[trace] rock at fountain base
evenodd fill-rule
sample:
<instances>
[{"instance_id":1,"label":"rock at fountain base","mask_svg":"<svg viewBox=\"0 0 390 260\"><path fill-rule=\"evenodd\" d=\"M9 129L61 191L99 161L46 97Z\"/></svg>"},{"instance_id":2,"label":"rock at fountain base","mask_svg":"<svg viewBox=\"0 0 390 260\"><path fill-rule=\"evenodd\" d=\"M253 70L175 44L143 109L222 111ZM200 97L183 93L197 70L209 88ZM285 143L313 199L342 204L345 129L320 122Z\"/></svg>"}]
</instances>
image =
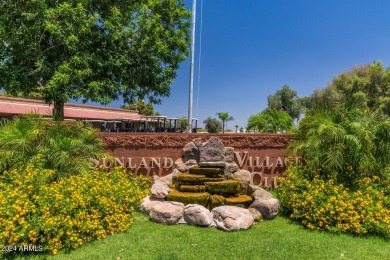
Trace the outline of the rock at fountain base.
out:
<instances>
[{"instance_id":1,"label":"rock at fountain base","mask_svg":"<svg viewBox=\"0 0 390 260\"><path fill-rule=\"evenodd\" d=\"M206 208L200 205L194 204L190 204L184 207L184 217L185 221L189 224L201 226L209 226L212 224L213 220L213 216L210 211Z\"/></svg>"},{"instance_id":2,"label":"rock at fountain base","mask_svg":"<svg viewBox=\"0 0 390 260\"><path fill-rule=\"evenodd\" d=\"M167 201L157 204L151 208L150 213L150 218L156 222L160 223L169 224L177 224L180 219L182 218L184 209L184 205L183 203L175 202L168 202Z\"/></svg>"},{"instance_id":3,"label":"rock at fountain base","mask_svg":"<svg viewBox=\"0 0 390 260\"><path fill-rule=\"evenodd\" d=\"M149 197L145 197L142 201L142 204L140 206L140 211L143 212L150 212L151 208L158 204L163 202L164 201L163 199L159 199L148 196Z\"/></svg>"},{"instance_id":4,"label":"rock at fountain base","mask_svg":"<svg viewBox=\"0 0 390 260\"><path fill-rule=\"evenodd\" d=\"M216 223L217 228L227 231L232 231L245 230L250 228L254 224L254 219L248 209L231 206L221 206L213 209L211 212L213 214L215 225Z\"/></svg>"},{"instance_id":5,"label":"rock at fountain base","mask_svg":"<svg viewBox=\"0 0 390 260\"><path fill-rule=\"evenodd\" d=\"M271 219L277 216L279 212L279 206L280 208L279 201L279 200L274 198L271 198L267 199L257 199L249 206L259 211L262 215L264 219Z\"/></svg>"}]
</instances>

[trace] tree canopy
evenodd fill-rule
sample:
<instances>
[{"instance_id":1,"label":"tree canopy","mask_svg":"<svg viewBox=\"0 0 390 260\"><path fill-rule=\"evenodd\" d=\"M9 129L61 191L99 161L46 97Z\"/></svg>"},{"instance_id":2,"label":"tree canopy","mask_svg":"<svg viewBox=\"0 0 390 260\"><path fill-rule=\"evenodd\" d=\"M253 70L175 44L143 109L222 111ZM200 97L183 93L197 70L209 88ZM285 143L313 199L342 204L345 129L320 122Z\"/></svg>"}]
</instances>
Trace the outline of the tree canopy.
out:
<instances>
[{"instance_id":1,"label":"tree canopy","mask_svg":"<svg viewBox=\"0 0 390 260\"><path fill-rule=\"evenodd\" d=\"M287 131L291 129L293 125L293 120L287 112L280 110L272 109L268 108L258 114L251 115L248 120L247 127L248 131L252 129L256 129L263 133L274 133L283 132Z\"/></svg>"},{"instance_id":2,"label":"tree canopy","mask_svg":"<svg viewBox=\"0 0 390 260\"><path fill-rule=\"evenodd\" d=\"M361 109L377 110L390 117L390 67L384 68L381 62L377 61L375 63L356 66L345 72L340 73L338 76L334 77L332 83L320 90L316 89L310 97L305 97L304 106L310 109L312 108L321 107L325 105L332 106L339 102L346 102L352 98L359 98L364 100L361 104Z\"/></svg>"},{"instance_id":3,"label":"tree canopy","mask_svg":"<svg viewBox=\"0 0 390 260\"><path fill-rule=\"evenodd\" d=\"M188 117L184 116L180 117L179 116L177 123L177 127L181 129L181 131L186 131L188 123Z\"/></svg>"},{"instance_id":4,"label":"tree canopy","mask_svg":"<svg viewBox=\"0 0 390 260\"><path fill-rule=\"evenodd\" d=\"M288 85L285 85L273 95L269 95L267 98L268 102L268 108L272 109L281 110L287 112L290 116L291 118L295 119L299 119L300 114L301 112L301 108L297 94L297 92L291 89Z\"/></svg>"},{"instance_id":5,"label":"tree canopy","mask_svg":"<svg viewBox=\"0 0 390 260\"><path fill-rule=\"evenodd\" d=\"M103 1L99 0L68 1L40 0L8 0L0 2L0 88L4 88L8 94L16 95L20 93L27 95L34 92L39 92L45 102L54 103L54 109L63 116L63 104L70 99L81 99L85 102L89 100L106 104L123 96L125 104L146 96L152 104L161 102L161 97L170 95L170 84L176 75L176 69L188 54L190 20L190 12L185 9L182 0L146 0L142 1L122 0Z\"/></svg>"},{"instance_id":6,"label":"tree canopy","mask_svg":"<svg viewBox=\"0 0 390 260\"><path fill-rule=\"evenodd\" d=\"M221 131L222 129L222 125L220 121L214 118L208 117L208 118L203 121L203 122L205 125L205 129L210 133L217 133Z\"/></svg>"},{"instance_id":7,"label":"tree canopy","mask_svg":"<svg viewBox=\"0 0 390 260\"><path fill-rule=\"evenodd\" d=\"M366 100L365 105L372 110L378 110L390 116L390 68L384 69L382 63L378 61L371 64L357 66L346 72L341 73L340 75L334 78L331 87L335 88L335 91L341 95L343 99L348 99L352 96L361 96Z\"/></svg>"},{"instance_id":8,"label":"tree canopy","mask_svg":"<svg viewBox=\"0 0 390 260\"><path fill-rule=\"evenodd\" d=\"M146 116L157 116L161 114L159 113L154 111L154 108L152 104L148 103L143 100L137 100L127 105L125 104L120 107L123 109L135 110L138 111L140 115Z\"/></svg>"},{"instance_id":9,"label":"tree canopy","mask_svg":"<svg viewBox=\"0 0 390 260\"><path fill-rule=\"evenodd\" d=\"M334 77L332 83L322 89L316 89L310 97L301 98L302 104L307 108L306 115L300 122L293 141L290 145L289 149L293 154L302 156L305 164L310 170L321 169L321 174L328 178L334 179L341 183L352 185L362 177L368 177L385 175L390 163L390 122L389 118L390 110L390 68L385 69L381 63L377 61L371 64L357 66Z\"/></svg>"}]
</instances>

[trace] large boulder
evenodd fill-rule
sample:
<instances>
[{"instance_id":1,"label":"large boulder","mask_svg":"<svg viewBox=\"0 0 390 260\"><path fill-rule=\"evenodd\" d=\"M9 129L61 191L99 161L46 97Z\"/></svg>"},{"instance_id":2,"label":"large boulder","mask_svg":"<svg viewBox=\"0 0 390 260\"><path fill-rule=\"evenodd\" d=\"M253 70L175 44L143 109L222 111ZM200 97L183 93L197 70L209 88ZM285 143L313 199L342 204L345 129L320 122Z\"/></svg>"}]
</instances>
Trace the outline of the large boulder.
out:
<instances>
[{"instance_id":1,"label":"large boulder","mask_svg":"<svg viewBox=\"0 0 390 260\"><path fill-rule=\"evenodd\" d=\"M251 196L254 200L259 199L264 199L262 200L269 199L273 198L272 194L263 189L259 187L259 189L255 190L251 195Z\"/></svg>"},{"instance_id":2,"label":"large boulder","mask_svg":"<svg viewBox=\"0 0 390 260\"><path fill-rule=\"evenodd\" d=\"M258 186L249 184L247 195L252 196L253 199L266 199L273 198L273 195L264 189Z\"/></svg>"},{"instance_id":3,"label":"large boulder","mask_svg":"<svg viewBox=\"0 0 390 260\"><path fill-rule=\"evenodd\" d=\"M175 169L179 170L178 171L183 173L188 171L188 168L182 158L180 158L176 160L175 163Z\"/></svg>"},{"instance_id":4,"label":"large boulder","mask_svg":"<svg viewBox=\"0 0 390 260\"><path fill-rule=\"evenodd\" d=\"M211 212L213 215L214 221L217 227L218 228L227 231L245 230L250 228L254 224L254 219L248 209L232 206L221 206L214 208Z\"/></svg>"},{"instance_id":5,"label":"large boulder","mask_svg":"<svg viewBox=\"0 0 390 260\"><path fill-rule=\"evenodd\" d=\"M199 149L203 144L203 142L201 138L197 138L192 141Z\"/></svg>"},{"instance_id":6,"label":"large boulder","mask_svg":"<svg viewBox=\"0 0 390 260\"><path fill-rule=\"evenodd\" d=\"M151 208L156 205L163 202L163 200L161 199L159 199L148 196L143 199L141 204L140 207L140 211L143 212L150 212Z\"/></svg>"},{"instance_id":7,"label":"large boulder","mask_svg":"<svg viewBox=\"0 0 390 260\"><path fill-rule=\"evenodd\" d=\"M150 218L154 221L159 223L170 224L177 224L182 217L183 216L184 204L182 203L170 201L167 201L157 204L151 208L150 213Z\"/></svg>"},{"instance_id":8,"label":"large boulder","mask_svg":"<svg viewBox=\"0 0 390 260\"><path fill-rule=\"evenodd\" d=\"M185 163L185 164L188 169L198 166L198 164L196 160L192 159L191 160L187 160Z\"/></svg>"},{"instance_id":9,"label":"large boulder","mask_svg":"<svg viewBox=\"0 0 390 260\"><path fill-rule=\"evenodd\" d=\"M182 154L183 162L185 162L189 160L195 160L195 161L199 160L199 149L193 142L189 142L191 143L188 143L184 146Z\"/></svg>"},{"instance_id":10,"label":"large boulder","mask_svg":"<svg viewBox=\"0 0 390 260\"><path fill-rule=\"evenodd\" d=\"M171 190L168 185L164 182L160 180L156 180L154 184L152 185L151 192L151 197L159 199L163 199L166 198L170 190Z\"/></svg>"},{"instance_id":11,"label":"large boulder","mask_svg":"<svg viewBox=\"0 0 390 260\"><path fill-rule=\"evenodd\" d=\"M234 173L240 170L239 166L234 162L226 162L225 174L226 173Z\"/></svg>"},{"instance_id":12,"label":"large boulder","mask_svg":"<svg viewBox=\"0 0 390 260\"><path fill-rule=\"evenodd\" d=\"M223 144L218 137L211 137L208 142L204 143L202 147L200 147L200 163L207 162L220 162L224 161L225 157L225 148Z\"/></svg>"},{"instance_id":13,"label":"large boulder","mask_svg":"<svg viewBox=\"0 0 390 260\"><path fill-rule=\"evenodd\" d=\"M219 161L215 162L201 162L200 161L199 166L205 167L216 168L225 168L226 166L226 162L222 161Z\"/></svg>"},{"instance_id":14,"label":"large boulder","mask_svg":"<svg viewBox=\"0 0 390 260\"><path fill-rule=\"evenodd\" d=\"M172 185L172 179L173 177L172 172L171 174L161 177L159 177L155 178L155 183L158 180L162 182L163 182L169 186L170 185Z\"/></svg>"},{"instance_id":15,"label":"large boulder","mask_svg":"<svg viewBox=\"0 0 390 260\"><path fill-rule=\"evenodd\" d=\"M262 189L260 187L252 184L250 184L248 188L248 194L246 195L250 195L254 192L259 189Z\"/></svg>"},{"instance_id":16,"label":"large boulder","mask_svg":"<svg viewBox=\"0 0 390 260\"><path fill-rule=\"evenodd\" d=\"M267 199L257 199L252 203L250 207L253 208L254 208L259 211L262 215L264 219L269 219L273 218L278 215L280 206L279 201L279 200L274 198L271 198Z\"/></svg>"},{"instance_id":17,"label":"large boulder","mask_svg":"<svg viewBox=\"0 0 390 260\"><path fill-rule=\"evenodd\" d=\"M240 194L245 195L247 194L247 191L250 184L251 178L251 174L249 171L245 170L238 170L240 171L236 171L233 175L233 179L238 180L240 184Z\"/></svg>"},{"instance_id":18,"label":"large boulder","mask_svg":"<svg viewBox=\"0 0 390 260\"><path fill-rule=\"evenodd\" d=\"M196 204L189 204L185 206L184 211L184 220L189 224L201 226L209 226L211 225L213 220L213 216L209 210L203 206Z\"/></svg>"},{"instance_id":19,"label":"large boulder","mask_svg":"<svg viewBox=\"0 0 390 260\"><path fill-rule=\"evenodd\" d=\"M233 162L234 162L234 156L235 156L234 152L234 148L232 147L225 147L225 161L230 163Z\"/></svg>"},{"instance_id":20,"label":"large boulder","mask_svg":"<svg viewBox=\"0 0 390 260\"><path fill-rule=\"evenodd\" d=\"M254 219L255 222L261 221L262 220L262 216L260 212L257 209L253 208L248 208L249 211Z\"/></svg>"},{"instance_id":21,"label":"large boulder","mask_svg":"<svg viewBox=\"0 0 390 260\"><path fill-rule=\"evenodd\" d=\"M175 170L174 168L171 174L172 174L172 181L174 182L178 175L182 174L181 173L178 169L175 168Z\"/></svg>"}]
</instances>

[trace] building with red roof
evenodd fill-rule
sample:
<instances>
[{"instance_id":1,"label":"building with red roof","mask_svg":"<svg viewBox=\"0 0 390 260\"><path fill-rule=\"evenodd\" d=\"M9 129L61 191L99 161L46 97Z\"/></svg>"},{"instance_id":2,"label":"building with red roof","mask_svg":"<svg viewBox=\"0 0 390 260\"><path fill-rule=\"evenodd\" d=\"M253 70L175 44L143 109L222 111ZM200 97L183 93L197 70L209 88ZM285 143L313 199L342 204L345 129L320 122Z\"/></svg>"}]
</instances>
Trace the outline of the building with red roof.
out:
<instances>
[{"instance_id":1,"label":"building with red roof","mask_svg":"<svg viewBox=\"0 0 390 260\"><path fill-rule=\"evenodd\" d=\"M176 124L177 118L168 119L170 124L172 119L174 122L174 127L170 126L169 128L165 127L167 119L166 116L141 116L138 111L134 110L104 107L105 106L93 106L89 105L65 103L64 108L64 112L65 120L80 120L87 121L103 131L123 131L127 132L142 131L154 131L159 132L168 131L177 132ZM33 113L43 115L41 116L51 118L52 116L53 106L45 103L40 100L0 96L0 119L9 119L21 115Z\"/></svg>"},{"instance_id":2,"label":"building with red roof","mask_svg":"<svg viewBox=\"0 0 390 260\"><path fill-rule=\"evenodd\" d=\"M65 120L82 120L91 122L95 127L99 128L103 131L124 129L134 128L139 127L142 117L137 111L124 109L112 108L101 106L93 106L89 105L65 103L64 108L64 112ZM34 113L42 115L44 117L52 117L53 106L42 101L38 100L0 96L0 119L9 119L21 115Z\"/></svg>"},{"instance_id":3,"label":"building with red roof","mask_svg":"<svg viewBox=\"0 0 390 260\"><path fill-rule=\"evenodd\" d=\"M121 119L126 120L140 120L142 116L137 111L133 110L103 107L104 106L96 106L77 104L65 103L64 110L65 119L99 120L109 121ZM46 117L51 117L53 108L54 107L41 101L29 99L0 96L0 117L5 118L11 118L23 114L36 113Z\"/></svg>"}]
</instances>

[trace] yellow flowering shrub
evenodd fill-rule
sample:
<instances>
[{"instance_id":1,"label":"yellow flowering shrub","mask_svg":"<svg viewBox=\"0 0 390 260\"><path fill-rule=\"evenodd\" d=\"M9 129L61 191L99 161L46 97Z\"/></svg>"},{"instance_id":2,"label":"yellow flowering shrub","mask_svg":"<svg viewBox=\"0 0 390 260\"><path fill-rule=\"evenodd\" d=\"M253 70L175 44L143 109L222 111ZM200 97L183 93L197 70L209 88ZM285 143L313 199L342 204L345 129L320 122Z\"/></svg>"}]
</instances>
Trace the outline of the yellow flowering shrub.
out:
<instances>
[{"instance_id":1,"label":"yellow flowering shrub","mask_svg":"<svg viewBox=\"0 0 390 260\"><path fill-rule=\"evenodd\" d=\"M109 173L101 169L97 169L89 172L52 181L55 171L29 165L24 169L15 169L0 175L0 246L42 246L43 250L56 254L58 250L65 248L70 249L76 248L95 239L100 239L116 232L125 232L132 224L132 213L135 207L139 206L141 199L149 194L150 186L150 178L142 177L134 178L122 168L116 168Z\"/></svg>"},{"instance_id":2,"label":"yellow flowering shrub","mask_svg":"<svg viewBox=\"0 0 390 260\"><path fill-rule=\"evenodd\" d=\"M356 187L352 190L341 183L336 183L330 179L323 179L319 175L315 175L310 178L305 174L305 169L301 166L291 166L285 173L285 178L280 178L280 185L277 189L277 193L281 203L282 211L292 219L297 221L311 229L326 230L334 232L344 232L356 235L367 234L374 234L390 238L390 207L387 181L375 176L371 178L365 177L359 180L352 186Z\"/></svg>"}]
</instances>

